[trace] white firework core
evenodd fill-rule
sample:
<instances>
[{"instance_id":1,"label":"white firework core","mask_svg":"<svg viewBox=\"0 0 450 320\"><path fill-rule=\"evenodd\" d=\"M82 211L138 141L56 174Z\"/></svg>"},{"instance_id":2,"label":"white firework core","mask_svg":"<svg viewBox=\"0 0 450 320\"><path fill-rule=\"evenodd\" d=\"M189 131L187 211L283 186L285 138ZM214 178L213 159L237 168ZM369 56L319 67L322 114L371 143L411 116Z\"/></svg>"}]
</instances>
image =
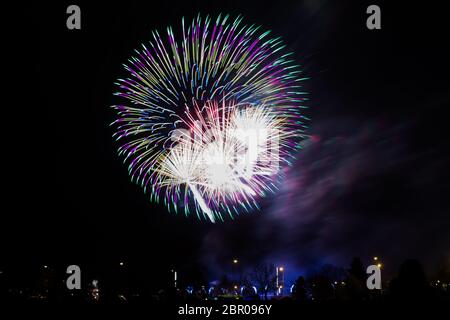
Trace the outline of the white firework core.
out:
<instances>
[{"instance_id":1,"label":"white firework core","mask_svg":"<svg viewBox=\"0 0 450 320\"><path fill-rule=\"evenodd\" d=\"M206 117L200 116L195 120L190 112L184 126L191 129L175 131L175 138L168 152L162 155L163 159L157 171L160 178L160 184L168 189L176 189L185 184L191 190L198 205L211 221L215 221L214 215L208 204L212 201L237 201L256 196L261 189L262 178L278 173L279 140L282 136L279 125L283 120L273 116L269 108L245 107L234 105L228 106L224 105L220 106L216 103L206 103L203 107L203 113L196 107L198 115L206 113Z\"/></svg>"}]
</instances>

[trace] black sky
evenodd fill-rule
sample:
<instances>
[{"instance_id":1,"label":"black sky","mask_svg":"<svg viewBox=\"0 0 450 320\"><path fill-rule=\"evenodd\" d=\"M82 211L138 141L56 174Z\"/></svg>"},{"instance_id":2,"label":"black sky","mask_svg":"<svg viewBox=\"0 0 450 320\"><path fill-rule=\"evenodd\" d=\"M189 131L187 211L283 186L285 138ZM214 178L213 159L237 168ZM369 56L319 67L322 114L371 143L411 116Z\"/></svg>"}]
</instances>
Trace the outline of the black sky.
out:
<instances>
[{"instance_id":1,"label":"black sky","mask_svg":"<svg viewBox=\"0 0 450 320\"><path fill-rule=\"evenodd\" d=\"M297 272L305 272L326 262L346 266L353 256L369 257L378 253L394 269L405 258L420 258L430 272L449 260L450 242L449 194L448 109L450 103L448 33L445 11L437 6L376 2L382 8L382 30L370 31L365 27L365 9L371 2L330 1L256 2L231 1L227 2L185 1L176 4L172 1L129 1L118 4L79 2L82 12L82 30L67 31L65 10L71 2L40 4L34 15L39 36L34 40L35 31L29 33L27 57L20 65L30 66L10 108L15 115L4 120L14 139L12 152L4 152L8 164L4 166L8 188L3 214L2 265L26 272L41 264L80 264L92 274L104 272L123 259L134 268L136 275L163 271L173 265L183 270L198 266L216 277L235 255L248 266L263 260L286 264ZM219 13L242 14L246 23L256 23L282 37L311 80L304 84L311 94L308 114L311 118L309 133L312 137L289 173L280 192L266 201L262 211L214 225L205 221L171 215L161 206L151 203L141 189L131 183L125 167L117 156L111 128L114 81L125 74L121 66L139 44L146 41L153 29L164 30L167 25L180 26L181 16L192 19L198 12L215 16Z\"/></svg>"}]
</instances>

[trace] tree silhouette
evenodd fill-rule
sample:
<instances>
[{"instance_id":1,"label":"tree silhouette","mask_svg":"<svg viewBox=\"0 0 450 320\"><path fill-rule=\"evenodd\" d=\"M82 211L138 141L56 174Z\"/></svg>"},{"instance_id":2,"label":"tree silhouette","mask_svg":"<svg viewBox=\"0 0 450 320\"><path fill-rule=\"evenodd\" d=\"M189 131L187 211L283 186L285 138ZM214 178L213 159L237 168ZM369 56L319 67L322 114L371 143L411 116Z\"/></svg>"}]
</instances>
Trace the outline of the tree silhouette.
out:
<instances>
[{"instance_id":1,"label":"tree silhouette","mask_svg":"<svg viewBox=\"0 0 450 320\"><path fill-rule=\"evenodd\" d=\"M414 259L409 259L404 261L400 267L397 277L392 280L390 286L391 296L395 297L396 299L409 300L409 301L422 299L427 297L430 292L430 288L427 282L424 271L419 261Z\"/></svg>"},{"instance_id":2,"label":"tree silhouette","mask_svg":"<svg viewBox=\"0 0 450 320\"><path fill-rule=\"evenodd\" d=\"M356 257L352 260L350 267L348 279L346 284L348 293L350 298L354 300L360 300L368 297L368 290L366 284L367 275L364 268L363 264L360 258Z\"/></svg>"},{"instance_id":3,"label":"tree silhouette","mask_svg":"<svg viewBox=\"0 0 450 320\"><path fill-rule=\"evenodd\" d=\"M292 294L293 298L298 301L303 301L301 302L307 301L307 297L306 282L303 276L299 276L301 277L298 277L295 283Z\"/></svg>"},{"instance_id":4,"label":"tree silhouette","mask_svg":"<svg viewBox=\"0 0 450 320\"><path fill-rule=\"evenodd\" d=\"M276 289L276 267L272 264L258 264L254 269L250 276L254 282L257 286L258 292L262 292L265 300L267 300L267 296L269 292Z\"/></svg>"}]
</instances>

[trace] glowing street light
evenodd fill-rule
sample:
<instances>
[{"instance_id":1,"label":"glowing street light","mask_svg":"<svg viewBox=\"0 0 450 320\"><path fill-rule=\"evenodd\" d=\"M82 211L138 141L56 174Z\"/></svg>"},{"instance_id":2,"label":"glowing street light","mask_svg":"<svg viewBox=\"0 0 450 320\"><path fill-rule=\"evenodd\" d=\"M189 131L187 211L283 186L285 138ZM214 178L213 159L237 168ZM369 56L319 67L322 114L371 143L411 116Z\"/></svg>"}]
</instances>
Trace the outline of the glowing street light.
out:
<instances>
[{"instance_id":1,"label":"glowing street light","mask_svg":"<svg viewBox=\"0 0 450 320\"><path fill-rule=\"evenodd\" d=\"M374 256L373 259L377 264L377 267L380 268L384 265L382 264L380 258L378 256Z\"/></svg>"},{"instance_id":2,"label":"glowing street light","mask_svg":"<svg viewBox=\"0 0 450 320\"><path fill-rule=\"evenodd\" d=\"M237 264L238 262L238 260L237 259L233 259L233 264Z\"/></svg>"},{"instance_id":3,"label":"glowing street light","mask_svg":"<svg viewBox=\"0 0 450 320\"><path fill-rule=\"evenodd\" d=\"M284 267L276 267L276 282L277 294L279 295L282 293L282 289L284 285Z\"/></svg>"}]
</instances>

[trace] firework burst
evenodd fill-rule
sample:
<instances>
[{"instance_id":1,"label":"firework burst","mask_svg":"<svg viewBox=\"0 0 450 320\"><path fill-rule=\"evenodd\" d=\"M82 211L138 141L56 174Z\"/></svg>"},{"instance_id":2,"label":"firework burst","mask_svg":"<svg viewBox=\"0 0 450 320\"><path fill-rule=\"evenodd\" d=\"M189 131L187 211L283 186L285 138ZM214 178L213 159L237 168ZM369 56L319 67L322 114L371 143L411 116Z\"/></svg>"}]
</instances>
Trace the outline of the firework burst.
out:
<instances>
[{"instance_id":1,"label":"firework burst","mask_svg":"<svg viewBox=\"0 0 450 320\"><path fill-rule=\"evenodd\" d=\"M178 41L171 27L167 28L166 42L157 31L152 33L153 39L139 49L124 67L129 74L127 78L117 80L118 91L115 95L123 99L126 103L114 106L118 116L112 124L115 129L114 137L120 142L119 154L128 165L128 170L132 180L150 192L152 200L158 201L163 200L169 211L183 211L187 216L193 209L199 217L206 217L213 221L257 208L259 198L276 189L276 181L282 167L289 164L295 155L302 139L305 118L302 114L305 98L301 88L300 68L291 58L292 53L283 53L284 46L280 38L268 38L269 32L259 32L259 27L243 25L241 16L229 23L229 16L218 16L214 23L210 18L202 19L199 15L188 27L182 19L182 26Z\"/></svg>"}]
</instances>

